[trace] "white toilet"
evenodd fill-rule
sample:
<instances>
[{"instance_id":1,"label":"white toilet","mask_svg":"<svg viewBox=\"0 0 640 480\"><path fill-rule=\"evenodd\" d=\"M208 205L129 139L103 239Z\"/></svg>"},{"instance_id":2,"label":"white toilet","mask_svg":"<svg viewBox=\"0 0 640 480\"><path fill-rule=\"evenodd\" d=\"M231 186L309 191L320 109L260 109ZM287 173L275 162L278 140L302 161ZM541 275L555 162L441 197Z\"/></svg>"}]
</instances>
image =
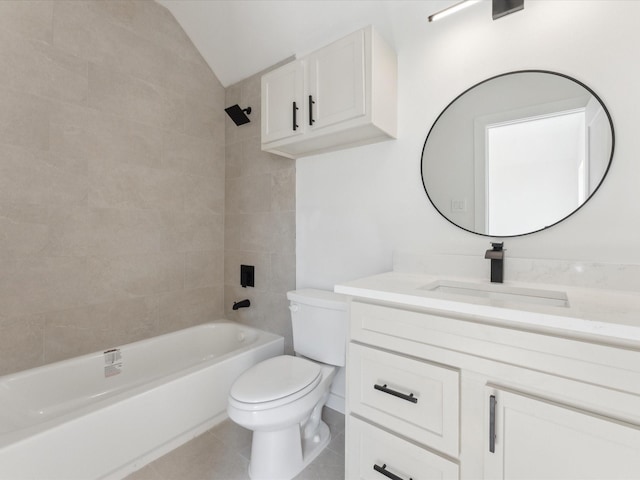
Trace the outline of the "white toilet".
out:
<instances>
[{"instance_id":1,"label":"white toilet","mask_svg":"<svg viewBox=\"0 0 640 480\"><path fill-rule=\"evenodd\" d=\"M288 292L287 297L290 301L295 356L284 355L271 358L255 365L242 374L231 387L227 411L230 418L238 424L253 431L249 476L254 480L288 480L293 478L309 464L329 443L330 435L328 426L321 419L322 409L327 399L337 366L345 366L346 331L347 327L347 305L345 296L322 290L306 289Z\"/></svg>"}]
</instances>

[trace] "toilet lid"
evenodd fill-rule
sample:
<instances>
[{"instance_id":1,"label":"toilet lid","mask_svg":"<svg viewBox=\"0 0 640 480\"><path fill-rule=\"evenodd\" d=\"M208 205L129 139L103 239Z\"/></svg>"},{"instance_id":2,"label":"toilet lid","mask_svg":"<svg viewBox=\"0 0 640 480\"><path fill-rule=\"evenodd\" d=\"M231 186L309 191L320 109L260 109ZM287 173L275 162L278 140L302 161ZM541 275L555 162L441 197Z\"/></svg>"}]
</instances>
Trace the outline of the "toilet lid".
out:
<instances>
[{"instance_id":1,"label":"toilet lid","mask_svg":"<svg viewBox=\"0 0 640 480\"><path fill-rule=\"evenodd\" d=\"M283 355L268 359L255 365L242 374L234 383L230 392L231 397L241 402L250 403L259 403L272 401L297 393L318 379L322 375L320 366L308 360L293 356Z\"/></svg>"}]
</instances>

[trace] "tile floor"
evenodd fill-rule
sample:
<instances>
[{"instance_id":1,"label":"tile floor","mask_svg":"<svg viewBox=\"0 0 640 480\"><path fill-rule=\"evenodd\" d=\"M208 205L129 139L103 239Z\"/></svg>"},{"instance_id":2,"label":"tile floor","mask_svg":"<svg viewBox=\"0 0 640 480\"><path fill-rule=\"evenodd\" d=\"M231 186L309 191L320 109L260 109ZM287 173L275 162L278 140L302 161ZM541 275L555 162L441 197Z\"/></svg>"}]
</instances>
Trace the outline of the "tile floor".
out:
<instances>
[{"instance_id":1,"label":"tile floor","mask_svg":"<svg viewBox=\"0 0 640 480\"><path fill-rule=\"evenodd\" d=\"M251 432L235 424L230 419L225 421L173 451L156 460L140 470L127 477L127 480L249 480L247 472L251 442ZM325 407L322 417L329 426L332 433L332 440L325 450L302 472L293 480L344 480L344 415Z\"/></svg>"}]
</instances>

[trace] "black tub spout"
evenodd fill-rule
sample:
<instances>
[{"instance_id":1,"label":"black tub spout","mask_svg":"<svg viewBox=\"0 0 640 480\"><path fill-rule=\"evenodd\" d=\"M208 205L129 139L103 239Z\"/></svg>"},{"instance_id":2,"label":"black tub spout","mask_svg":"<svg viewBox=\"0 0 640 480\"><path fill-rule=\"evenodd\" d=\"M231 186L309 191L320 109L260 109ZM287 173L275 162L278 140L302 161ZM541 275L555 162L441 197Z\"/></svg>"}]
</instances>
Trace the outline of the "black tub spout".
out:
<instances>
[{"instance_id":1,"label":"black tub spout","mask_svg":"<svg viewBox=\"0 0 640 480\"><path fill-rule=\"evenodd\" d=\"M246 308L250 307L250 301L249 299L245 299L238 302L234 302L233 305L232 309L235 310L237 310L241 308Z\"/></svg>"}]
</instances>

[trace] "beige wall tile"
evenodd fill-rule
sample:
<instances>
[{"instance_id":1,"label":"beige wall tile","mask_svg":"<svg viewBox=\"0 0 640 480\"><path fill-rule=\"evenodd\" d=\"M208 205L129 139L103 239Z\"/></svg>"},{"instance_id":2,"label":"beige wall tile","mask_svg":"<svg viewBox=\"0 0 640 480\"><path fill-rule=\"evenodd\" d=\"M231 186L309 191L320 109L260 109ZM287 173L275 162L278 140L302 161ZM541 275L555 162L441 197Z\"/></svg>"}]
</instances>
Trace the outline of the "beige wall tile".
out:
<instances>
[{"instance_id":1,"label":"beige wall tile","mask_svg":"<svg viewBox=\"0 0 640 480\"><path fill-rule=\"evenodd\" d=\"M272 178L270 174L263 174L261 175L248 175L240 177L230 178L226 180L225 189L226 202L227 206L226 211L229 214L236 214L249 213L253 214L262 213L267 213L271 211L272 195Z\"/></svg>"},{"instance_id":2,"label":"beige wall tile","mask_svg":"<svg viewBox=\"0 0 640 480\"><path fill-rule=\"evenodd\" d=\"M90 226L90 210L86 207L75 207L71 208L63 207L49 207L47 219L48 233L47 243L39 254L54 257L61 256L65 257L70 256L82 257L88 254L93 235Z\"/></svg>"},{"instance_id":3,"label":"beige wall tile","mask_svg":"<svg viewBox=\"0 0 640 480\"><path fill-rule=\"evenodd\" d=\"M234 250L269 253L273 245L272 238L274 234L274 227L270 214L227 214L225 217L225 227L224 231L226 248ZM226 208L230 208L227 204Z\"/></svg>"},{"instance_id":4,"label":"beige wall tile","mask_svg":"<svg viewBox=\"0 0 640 480\"><path fill-rule=\"evenodd\" d=\"M51 111L50 134L50 150L60 155L75 158L90 158L109 159L118 162L152 167L160 165L162 142L162 130L134 122L125 121L121 118L88 108L66 103L53 103Z\"/></svg>"},{"instance_id":5,"label":"beige wall tile","mask_svg":"<svg viewBox=\"0 0 640 480\"><path fill-rule=\"evenodd\" d=\"M163 225L160 213L154 210L99 208L90 208L88 213L89 229L89 237L88 254L98 256L141 255L160 252L162 247Z\"/></svg>"},{"instance_id":6,"label":"beige wall tile","mask_svg":"<svg viewBox=\"0 0 640 480\"><path fill-rule=\"evenodd\" d=\"M221 176L225 168L225 156L224 139L211 139L191 136L173 131L166 133L163 137L162 163L164 167L181 171L185 173L209 178Z\"/></svg>"},{"instance_id":7,"label":"beige wall tile","mask_svg":"<svg viewBox=\"0 0 640 480\"><path fill-rule=\"evenodd\" d=\"M158 309L158 302L156 297L145 297L141 298L86 306L74 309L50 312L45 315L44 361L48 363L129 343L154 335L157 331Z\"/></svg>"},{"instance_id":8,"label":"beige wall tile","mask_svg":"<svg viewBox=\"0 0 640 480\"><path fill-rule=\"evenodd\" d=\"M27 37L51 43L52 39L52 27L53 3L49 0L34 0L32 1L4 1L0 2L0 30L7 30L19 33Z\"/></svg>"},{"instance_id":9,"label":"beige wall tile","mask_svg":"<svg viewBox=\"0 0 640 480\"><path fill-rule=\"evenodd\" d=\"M222 116L226 115L224 110L207 102L203 102L202 96L194 97L187 94L186 101L186 111L189 113L185 115L185 133L196 137L217 139L224 136L224 130L222 126Z\"/></svg>"},{"instance_id":10,"label":"beige wall tile","mask_svg":"<svg viewBox=\"0 0 640 480\"><path fill-rule=\"evenodd\" d=\"M290 168L285 168L277 170L271 175L271 211L278 212L295 211L296 192L295 187L295 164Z\"/></svg>"},{"instance_id":11,"label":"beige wall tile","mask_svg":"<svg viewBox=\"0 0 640 480\"><path fill-rule=\"evenodd\" d=\"M243 108L252 106L251 124L236 127L230 119L226 120L225 242L225 313L229 318L285 336L285 351L292 353L291 323L286 292L295 288L295 161L261 151L260 139L260 74L227 88L226 105L240 104ZM255 264L256 268L256 287L243 289L239 285L239 271L241 263ZM237 311L231 309L233 302L248 297L252 303L250 308Z\"/></svg>"},{"instance_id":12,"label":"beige wall tile","mask_svg":"<svg viewBox=\"0 0 640 480\"><path fill-rule=\"evenodd\" d=\"M122 72L100 64L88 62L88 106L94 108L105 111L112 114L126 117L132 95L134 79L130 76Z\"/></svg>"},{"instance_id":13,"label":"beige wall tile","mask_svg":"<svg viewBox=\"0 0 640 480\"><path fill-rule=\"evenodd\" d=\"M87 188L86 161L81 160L74 162L60 156L39 150L0 144L0 203L21 203L43 205L64 205L71 206L87 204Z\"/></svg>"},{"instance_id":14,"label":"beige wall tile","mask_svg":"<svg viewBox=\"0 0 640 480\"><path fill-rule=\"evenodd\" d=\"M224 265L224 252L222 248L208 251L185 252L185 289L189 290L204 287L220 286L224 284L224 277L223 273Z\"/></svg>"},{"instance_id":15,"label":"beige wall tile","mask_svg":"<svg viewBox=\"0 0 640 480\"><path fill-rule=\"evenodd\" d=\"M227 142L225 152L225 161L226 159L225 174L226 179L239 177L243 172L243 161L242 157L243 153L243 145L241 142L231 143Z\"/></svg>"},{"instance_id":16,"label":"beige wall tile","mask_svg":"<svg viewBox=\"0 0 640 480\"><path fill-rule=\"evenodd\" d=\"M271 274L269 282L269 290L274 293L278 294L296 289L296 260L294 252L288 252L286 253L274 253L270 255L271 269Z\"/></svg>"},{"instance_id":17,"label":"beige wall tile","mask_svg":"<svg viewBox=\"0 0 640 480\"><path fill-rule=\"evenodd\" d=\"M66 257L51 257L35 258L0 259L0 312L9 317L25 315L79 306L85 302L87 297L87 263L84 258Z\"/></svg>"},{"instance_id":18,"label":"beige wall tile","mask_svg":"<svg viewBox=\"0 0 640 480\"><path fill-rule=\"evenodd\" d=\"M153 168L142 166L125 164L101 159L91 159L89 163L89 205L93 207L103 207L137 209L157 209L178 210L183 208L186 184L184 175L173 170Z\"/></svg>"},{"instance_id":19,"label":"beige wall tile","mask_svg":"<svg viewBox=\"0 0 640 480\"><path fill-rule=\"evenodd\" d=\"M109 257L87 257L86 291L89 303L101 303L111 301L117 301L169 292L181 292L184 287L184 255L179 253L158 254Z\"/></svg>"},{"instance_id":20,"label":"beige wall tile","mask_svg":"<svg viewBox=\"0 0 640 480\"><path fill-rule=\"evenodd\" d=\"M9 258L35 256L45 249L49 238L49 225L47 209L39 206L23 205L0 204L0 240L0 258Z\"/></svg>"},{"instance_id":21,"label":"beige wall tile","mask_svg":"<svg viewBox=\"0 0 640 480\"><path fill-rule=\"evenodd\" d=\"M187 290L160 295L159 300L159 329L162 333L199 324L223 318L222 299L223 301L223 286L209 287Z\"/></svg>"},{"instance_id":22,"label":"beige wall tile","mask_svg":"<svg viewBox=\"0 0 640 480\"><path fill-rule=\"evenodd\" d=\"M85 103L87 94L87 62L74 56L66 54L54 47L49 43L37 39L27 38L10 30L0 30L0 70L4 73L0 77L0 84L12 90L53 98L80 103Z\"/></svg>"},{"instance_id":23,"label":"beige wall tile","mask_svg":"<svg viewBox=\"0 0 640 480\"><path fill-rule=\"evenodd\" d=\"M6 73L0 79L0 352L2 373L113 346L223 315L225 146L224 113L225 90L170 13L154 1L84 0L29 1L7 0L0 2L0 69ZM165 314L160 325L158 309L161 297L166 311L175 302L173 314Z\"/></svg>"},{"instance_id":24,"label":"beige wall tile","mask_svg":"<svg viewBox=\"0 0 640 480\"><path fill-rule=\"evenodd\" d=\"M205 250L222 245L224 237L224 215L195 210L185 212L183 227L181 231L181 251L200 251Z\"/></svg>"},{"instance_id":25,"label":"beige wall tile","mask_svg":"<svg viewBox=\"0 0 640 480\"><path fill-rule=\"evenodd\" d=\"M84 207L67 208L63 207L22 204L0 204L0 258L22 258L70 256L82 257L86 255L89 243L89 226L88 209Z\"/></svg>"},{"instance_id":26,"label":"beige wall tile","mask_svg":"<svg viewBox=\"0 0 640 480\"><path fill-rule=\"evenodd\" d=\"M220 175L211 177L188 175L184 176L185 189L184 200L184 206L186 211L192 211L201 210L208 213L223 215L225 202L225 180L222 171Z\"/></svg>"},{"instance_id":27,"label":"beige wall tile","mask_svg":"<svg viewBox=\"0 0 640 480\"><path fill-rule=\"evenodd\" d=\"M8 374L21 370L38 366L43 363L44 323L44 315L32 315L34 316L18 317L7 319L0 319L0 375Z\"/></svg>"},{"instance_id":28,"label":"beige wall tile","mask_svg":"<svg viewBox=\"0 0 640 480\"><path fill-rule=\"evenodd\" d=\"M49 124L50 102L41 97L0 88L0 135L1 143L45 150L49 147Z\"/></svg>"}]
</instances>

